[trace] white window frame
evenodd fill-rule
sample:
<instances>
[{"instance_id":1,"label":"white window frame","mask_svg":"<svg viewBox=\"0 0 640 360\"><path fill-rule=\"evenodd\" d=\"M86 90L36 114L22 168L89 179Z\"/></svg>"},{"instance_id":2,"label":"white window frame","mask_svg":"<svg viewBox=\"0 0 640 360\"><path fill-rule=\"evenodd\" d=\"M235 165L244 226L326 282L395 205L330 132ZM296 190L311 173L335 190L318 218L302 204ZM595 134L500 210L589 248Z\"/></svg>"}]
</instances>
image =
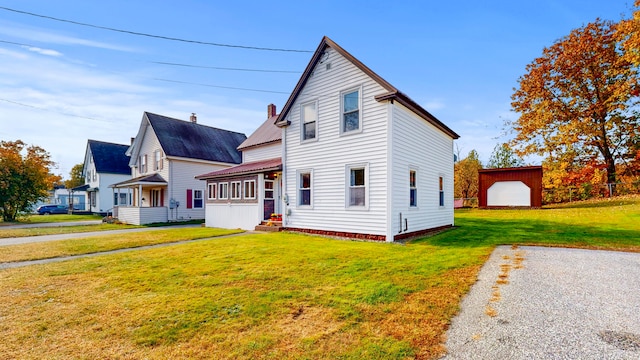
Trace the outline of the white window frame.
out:
<instances>
[{"instance_id":1,"label":"white window frame","mask_svg":"<svg viewBox=\"0 0 640 360\"><path fill-rule=\"evenodd\" d=\"M409 207L412 208L417 208L418 206L418 173L417 169L413 168L409 168ZM411 184L411 180L412 172L414 175L414 182L415 183ZM412 191L416 191L415 192L413 196L414 203L411 202L412 196Z\"/></svg>"},{"instance_id":2,"label":"white window frame","mask_svg":"<svg viewBox=\"0 0 640 360\"><path fill-rule=\"evenodd\" d=\"M256 181L254 180L245 180L243 183L243 198L246 199L255 199L256 197ZM246 191L250 189L249 193ZM247 186L251 186L248 189Z\"/></svg>"},{"instance_id":3,"label":"white window frame","mask_svg":"<svg viewBox=\"0 0 640 360\"><path fill-rule=\"evenodd\" d=\"M313 198L314 178L312 169L305 169L303 170L298 170L296 173L296 204L298 208L313 208ZM309 188L302 188L302 184L301 177L304 174L309 174L310 179L309 180ZM301 204L302 196L300 195L302 191L306 191L307 189L309 192L309 204Z\"/></svg>"},{"instance_id":4,"label":"white window frame","mask_svg":"<svg viewBox=\"0 0 640 360\"><path fill-rule=\"evenodd\" d=\"M147 155L145 154L140 156L140 160L139 169L140 174L144 174L147 173Z\"/></svg>"},{"instance_id":5,"label":"white window frame","mask_svg":"<svg viewBox=\"0 0 640 360\"><path fill-rule=\"evenodd\" d=\"M219 193L218 199L224 200L228 199L228 195L229 185L227 182L222 182L218 183L218 195Z\"/></svg>"},{"instance_id":6,"label":"white window frame","mask_svg":"<svg viewBox=\"0 0 640 360\"><path fill-rule=\"evenodd\" d=\"M301 142L308 142L317 141L318 137L318 122L319 114L318 103L318 99L313 101L307 102L300 105L300 126ZM305 110L304 112L305 107L312 104L313 104L315 111L315 120L309 122L305 117ZM305 124L315 122L314 129L314 138L306 138Z\"/></svg>"},{"instance_id":7,"label":"white window frame","mask_svg":"<svg viewBox=\"0 0 640 360\"><path fill-rule=\"evenodd\" d=\"M275 196L275 181L273 180L264 180L264 199L267 200L273 200ZM271 184L271 187L269 188L268 189L267 184ZM270 196L267 196L267 192L270 192Z\"/></svg>"},{"instance_id":8,"label":"white window frame","mask_svg":"<svg viewBox=\"0 0 640 360\"><path fill-rule=\"evenodd\" d=\"M163 161L162 152L161 150L158 150L154 151L154 171L162 170L163 168Z\"/></svg>"},{"instance_id":9,"label":"white window frame","mask_svg":"<svg viewBox=\"0 0 640 360\"><path fill-rule=\"evenodd\" d=\"M358 86L345 90L340 93L340 134L342 135L358 133L362 132L363 127L362 120L362 86ZM354 92L358 92L358 128L351 130L345 130L345 115L346 114L344 110L345 102L344 100L346 95L353 93Z\"/></svg>"},{"instance_id":10,"label":"white window frame","mask_svg":"<svg viewBox=\"0 0 640 360\"><path fill-rule=\"evenodd\" d=\"M197 208L199 209L204 208L204 197L203 190L198 189L194 189L193 191L192 202L193 204L192 208L196 209ZM198 207L196 201L199 200L199 205Z\"/></svg>"},{"instance_id":11,"label":"white window frame","mask_svg":"<svg viewBox=\"0 0 640 360\"><path fill-rule=\"evenodd\" d=\"M345 166L345 205L346 209L353 210L368 210L370 201L369 200L370 185L369 176L369 163L359 163L357 164L349 164ZM360 188L358 187L363 187L365 191L364 192L364 205L351 205L351 189ZM351 170L357 170L362 168L364 171L364 185L360 185L354 186L351 185Z\"/></svg>"},{"instance_id":12,"label":"white window frame","mask_svg":"<svg viewBox=\"0 0 640 360\"><path fill-rule=\"evenodd\" d=\"M238 200L241 199L242 192L241 181L234 181L230 182L230 199L234 200Z\"/></svg>"},{"instance_id":13,"label":"white window frame","mask_svg":"<svg viewBox=\"0 0 640 360\"><path fill-rule=\"evenodd\" d=\"M217 183L208 183L208 198L209 200L213 200L217 199Z\"/></svg>"}]
</instances>

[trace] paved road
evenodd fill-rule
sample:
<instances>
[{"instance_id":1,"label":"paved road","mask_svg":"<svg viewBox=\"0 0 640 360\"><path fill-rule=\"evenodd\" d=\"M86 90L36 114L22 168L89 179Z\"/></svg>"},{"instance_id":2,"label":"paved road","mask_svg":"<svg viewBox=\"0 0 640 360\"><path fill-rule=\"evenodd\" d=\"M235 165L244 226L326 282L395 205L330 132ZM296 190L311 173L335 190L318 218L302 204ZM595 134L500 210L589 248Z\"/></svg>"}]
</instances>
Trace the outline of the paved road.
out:
<instances>
[{"instance_id":1,"label":"paved road","mask_svg":"<svg viewBox=\"0 0 640 360\"><path fill-rule=\"evenodd\" d=\"M508 247L498 247L479 273L478 280L461 304L461 312L453 321L447 335L446 346L449 352L445 359L640 359L640 254L619 252L554 248L526 247L515 249ZM501 273L506 273L507 284L497 284Z\"/></svg>"},{"instance_id":2,"label":"paved road","mask_svg":"<svg viewBox=\"0 0 640 360\"><path fill-rule=\"evenodd\" d=\"M196 224L192 224L188 225L177 225L173 226L151 227L116 230L99 231L93 232L74 233L64 234L46 235L26 237L6 238L0 238L0 246L14 245L37 242L41 242L82 238L93 236L99 236L111 234L118 234L134 232L141 232L162 230L178 228L193 227L199 227L202 225Z\"/></svg>"}]
</instances>

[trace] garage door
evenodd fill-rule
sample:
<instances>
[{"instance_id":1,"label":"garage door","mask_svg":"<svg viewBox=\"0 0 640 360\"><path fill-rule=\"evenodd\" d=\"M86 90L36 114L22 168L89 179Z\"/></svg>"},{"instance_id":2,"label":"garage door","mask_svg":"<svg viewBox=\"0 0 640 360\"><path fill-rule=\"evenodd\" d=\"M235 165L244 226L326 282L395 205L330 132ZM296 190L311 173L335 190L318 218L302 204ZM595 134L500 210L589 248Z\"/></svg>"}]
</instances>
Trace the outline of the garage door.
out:
<instances>
[{"instance_id":1,"label":"garage door","mask_svg":"<svg viewBox=\"0 0 640 360\"><path fill-rule=\"evenodd\" d=\"M531 206L531 189L521 181L501 181L493 184L487 191L487 206Z\"/></svg>"}]
</instances>

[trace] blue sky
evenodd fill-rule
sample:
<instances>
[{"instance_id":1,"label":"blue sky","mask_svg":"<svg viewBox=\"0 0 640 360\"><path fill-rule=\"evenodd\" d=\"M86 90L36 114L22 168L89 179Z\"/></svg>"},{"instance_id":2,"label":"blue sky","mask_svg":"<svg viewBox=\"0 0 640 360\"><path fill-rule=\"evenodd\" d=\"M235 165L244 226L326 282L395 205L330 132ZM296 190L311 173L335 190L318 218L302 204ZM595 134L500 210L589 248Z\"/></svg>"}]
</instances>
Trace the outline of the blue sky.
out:
<instances>
[{"instance_id":1,"label":"blue sky","mask_svg":"<svg viewBox=\"0 0 640 360\"><path fill-rule=\"evenodd\" d=\"M462 136L455 144L463 157L474 148L486 163L495 145L506 140L503 123L518 116L510 110L510 97L526 65L541 55L543 49L575 29L598 18L617 21L630 16L632 1L615 0L551 1L403 1L395 3L384 1L172 1L0 0L0 7L99 26L168 37L229 45L314 51L325 34ZM186 120L192 112L197 113L199 123L249 134L264 121L269 102L281 109L311 56L310 52L266 51L178 42L77 25L0 9L0 140L20 140L43 147L59 165L55 172L67 177L72 166L83 161L87 138L125 144L136 135L144 110ZM267 71L222 70L214 68L250 69Z\"/></svg>"}]
</instances>

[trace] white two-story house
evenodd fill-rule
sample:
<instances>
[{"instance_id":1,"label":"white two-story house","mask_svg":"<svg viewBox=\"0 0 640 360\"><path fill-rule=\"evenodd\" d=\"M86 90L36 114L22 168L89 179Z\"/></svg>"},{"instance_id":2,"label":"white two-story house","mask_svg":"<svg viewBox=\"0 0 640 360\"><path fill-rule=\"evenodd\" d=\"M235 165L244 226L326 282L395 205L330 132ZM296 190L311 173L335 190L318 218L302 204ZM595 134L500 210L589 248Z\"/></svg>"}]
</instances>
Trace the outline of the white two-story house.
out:
<instances>
[{"instance_id":1,"label":"white two-story house","mask_svg":"<svg viewBox=\"0 0 640 360\"><path fill-rule=\"evenodd\" d=\"M282 130L282 207L284 227L289 230L390 242L416 236L439 229L450 227L454 224L453 193L453 171L454 167L453 142L459 136L417 103L382 78L330 39L324 36L275 122Z\"/></svg>"},{"instance_id":2,"label":"white two-story house","mask_svg":"<svg viewBox=\"0 0 640 360\"><path fill-rule=\"evenodd\" d=\"M125 154L130 146L88 139L83 166L83 175L85 179L85 191L87 191L89 200L85 209L93 213L104 214L112 212L113 207L118 204L128 205L130 202L130 194L125 192L117 195L114 192L109 186L113 184L131 179L131 170L129 166L129 157Z\"/></svg>"},{"instance_id":3,"label":"white two-story house","mask_svg":"<svg viewBox=\"0 0 640 360\"><path fill-rule=\"evenodd\" d=\"M130 205L117 205L113 215L123 222L133 224L143 224L205 218L205 183L194 178L197 175L233 166L242 162L242 155L236 148L247 138L244 134L198 124L194 113L188 122L156 114L144 112L138 133L127 151L132 179L112 185L116 194L131 192L132 200Z\"/></svg>"}]
</instances>

